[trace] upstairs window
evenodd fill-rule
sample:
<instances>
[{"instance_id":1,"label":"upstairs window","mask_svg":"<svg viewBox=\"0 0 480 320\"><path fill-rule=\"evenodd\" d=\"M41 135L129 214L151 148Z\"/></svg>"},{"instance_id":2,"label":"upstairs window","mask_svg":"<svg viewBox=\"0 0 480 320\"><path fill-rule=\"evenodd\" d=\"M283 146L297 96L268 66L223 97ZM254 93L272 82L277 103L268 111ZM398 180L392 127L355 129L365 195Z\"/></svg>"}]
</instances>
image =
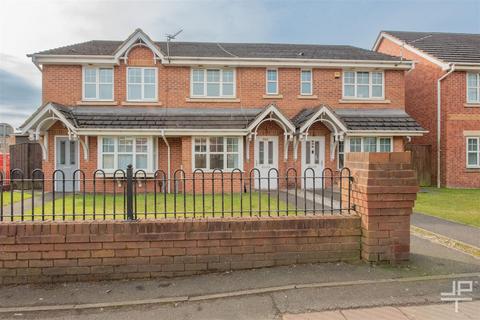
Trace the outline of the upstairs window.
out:
<instances>
[{"instance_id":1,"label":"upstairs window","mask_svg":"<svg viewBox=\"0 0 480 320\"><path fill-rule=\"evenodd\" d=\"M193 165L195 169L215 170L213 169L231 170L237 168L242 168L242 149L243 151L242 139L237 137L194 137L193 154Z\"/></svg>"},{"instance_id":2,"label":"upstairs window","mask_svg":"<svg viewBox=\"0 0 480 320\"><path fill-rule=\"evenodd\" d=\"M235 97L235 73L233 69L192 69L191 82L191 97L231 98Z\"/></svg>"},{"instance_id":3,"label":"upstairs window","mask_svg":"<svg viewBox=\"0 0 480 320\"><path fill-rule=\"evenodd\" d=\"M480 137L468 137L467 140L467 168L479 168L480 166Z\"/></svg>"},{"instance_id":4,"label":"upstairs window","mask_svg":"<svg viewBox=\"0 0 480 320\"><path fill-rule=\"evenodd\" d=\"M384 76L382 72L353 71L345 71L343 74L343 97L350 99L384 99Z\"/></svg>"},{"instance_id":5,"label":"upstairs window","mask_svg":"<svg viewBox=\"0 0 480 320\"><path fill-rule=\"evenodd\" d=\"M266 94L269 95L277 95L278 93L278 70L274 69L268 69L266 72Z\"/></svg>"},{"instance_id":6,"label":"upstairs window","mask_svg":"<svg viewBox=\"0 0 480 320\"><path fill-rule=\"evenodd\" d=\"M127 101L157 101L157 68L136 68L129 67L127 70Z\"/></svg>"},{"instance_id":7,"label":"upstairs window","mask_svg":"<svg viewBox=\"0 0 480 320\"><path fill-rule=\"evenodd\" d=\"M301 70L301 90L300 94L303 95L312 95L312 71L310 70Z\"/></svg>"},{"instance_id":8,"label":"upstairs window","mask_svg":"<svg viewBox=\"0 0 480 320\"><path fill-rule=\"evenodd\" d=\"M480 103L480 73L468 73L467 76L467 102L470 103Z\"/></svg>"},{"instance_id":9,"label":"upstairs window","mask_svg":"<svg viewBox=\"0 0 480 320\"><path fill-rule=\"evenodd\" d=\"M85 67L83 70L83 100L100 100L109 101L113 100L113 68L107 68Z\"/></svg>"}]
</instances>

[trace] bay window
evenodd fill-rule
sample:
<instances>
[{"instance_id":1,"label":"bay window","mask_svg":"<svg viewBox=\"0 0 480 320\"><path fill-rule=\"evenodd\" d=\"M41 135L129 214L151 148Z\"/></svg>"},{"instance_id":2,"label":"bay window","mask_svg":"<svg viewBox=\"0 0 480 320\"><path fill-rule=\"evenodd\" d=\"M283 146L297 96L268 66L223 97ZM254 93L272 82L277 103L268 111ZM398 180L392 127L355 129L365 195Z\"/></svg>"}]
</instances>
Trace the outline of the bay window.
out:
<instances>
[{"instance_id":1,"label":"bay window","mask_svg":"<svg viewBox=\"0 0 480 320\"><path fill-rule=\"evenodd\" d=\"M231 170L237 168L242 169L243 165L242 160L243 142L242 138L236 137L195 137L193 142L193 167L196 169L215 170L213 169Z\"/></svg>"},{"instance_id":2,"label":"bay window","mask_svg":"<svg viewBox=\"0 0 480 320\"><path fill-rule=\"evenodd\" d=\"M343 97L349 99L383 99L384 95L384 76L383 72L354 71L345 71L343 74Z\"/></svg>"},{"instance_id":3,"label":"bay window","mask_svg":"<svg viewBox=\"0 0 480 320\"><path fill-rule=\"evenodd\" d=\"M127 101L157 101L157 68L148 68L129 67L127 70Z\"/></svg>"},{"instance_id":4,"label":"bay window","mask_svg":"<svg viewBox=\"0 0 480 320\"><path fill-rule=\"evenodd\" d=\"M120 136L116 137L99 137L99 155L98 168L111 172L117 169L125 170L130 163L134 168L138 170L142 169L148 172L153 172L155 165L155 156L153 138L151 137L141 137Z\"/></svg>"},{"instance_id":5,"label":"bay window","mask_svg":"<svg viewBox=\"0 0 480 320\"><path fill-rule=\"evenodd\" d=\"M98 100L109 101L113 100L113 68L84 67L83 70L83 100Z\"/></svg>"},{"instance_id":6,"label":"bay window","mask_svg":"<svg viewBox=\"0 0 480 320\"><path fill-rule=\"evenodd\" d=\"M468 137L467 140L467 149L466 147L467 155L467 168L480 168L480 137Z\"/></svg>"},{"instance_id":7,"label":"bay window","mask_svg":"<svg viewBox=\"0 0 480 320\"><path fill-rule=\"evenodd\" d=\"M480 103L480 73L468 73L467 76L467 102L470 103Z\"/></svg>"},{"instance_id":8,"label":"bay window","mask_svg":"<svg viewBox=\"0 0 480 320\"><path fill-rule=\"evenodd\" d=\"M231 98L235 97L235 73L233 69L192 69L191 80L191 97Z\"/></svg>"},{"instance_id":9,"label":"bay window","mask_svg":"<svg viewBox=\"0 0 480 320\"><path fill-rule=\"evenodd\" d=\"M349 143L349 152L392 152L393 148L392 137L351 137L348 139Z\"/></svg>"}]
</instances>

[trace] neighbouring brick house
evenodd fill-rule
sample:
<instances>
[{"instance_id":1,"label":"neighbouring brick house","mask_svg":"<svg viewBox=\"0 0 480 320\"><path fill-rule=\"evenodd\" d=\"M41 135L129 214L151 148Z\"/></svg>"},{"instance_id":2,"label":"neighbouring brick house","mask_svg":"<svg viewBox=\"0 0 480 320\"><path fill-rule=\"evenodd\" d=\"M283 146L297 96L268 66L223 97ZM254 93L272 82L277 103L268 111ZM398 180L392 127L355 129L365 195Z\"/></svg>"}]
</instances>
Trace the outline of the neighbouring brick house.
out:
<instances>
[{"instance_id":1,"label":"neighbouring brick house","mask_svg":"<svg viewBox=\"0 0 480 320\"><path fill-rule=\"evenodd\" d=\"M345 152L403 151L405 141L426 132L405 111L405 73L412 68L412 62L392 56L349 46L168 42L154 42L139 28L124 41L90 41L31 54L32 61L43 71L43 104L19 129L41 143L43 150L43 167L46 177L51 177L55 169L63 169L69 176L80 167L89 177L99 168L110 174L131 164L151 175L157 170L163 170L172 178L176 169L183 169L188 176L196 169L204 169L209 175L214 168L228 171L237 168L247 173L256 166L264 177L272 167L279 170L281 176L289 166L301 171L311 167L318 172L325 168L335 169L342 166Z\"/></svg>"},{"instance_id":2,"label":"neighbouring brick house","mask_svg":"<svg viewBox=\"0 0 480 320\"><path fill-rule=\"evenodd\" d=\"M382 31L379 35L373 49L378 52L396 56L415 62L414 68L405 74L405 110L430 132L423 136L413 138L412 144L432 146L431 159L434 180L439 186L480 188L480 34L468 34L425 32Z\"/></svg>"}]
</instances>

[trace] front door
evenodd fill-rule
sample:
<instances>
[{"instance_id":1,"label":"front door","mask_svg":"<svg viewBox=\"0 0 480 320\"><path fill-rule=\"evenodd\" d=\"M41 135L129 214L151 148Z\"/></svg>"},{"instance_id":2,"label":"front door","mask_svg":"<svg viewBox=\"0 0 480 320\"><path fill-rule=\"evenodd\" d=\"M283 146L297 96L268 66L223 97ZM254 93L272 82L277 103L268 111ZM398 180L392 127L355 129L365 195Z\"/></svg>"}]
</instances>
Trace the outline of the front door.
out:
<instances>
[{"instance_id":1,"label":"front door","mask_svg":"<svg viewBox=\"0 0 480 320\"><path fill-rule=\"evenodd\" d=\"M257 136L255 144L255 167L260 171L255 173L255 180L254 185L256 189L268 189L269 186L271 190L272 189L277 189L278 182L277 180L278 176L274 169L270 173L270 179L268 179L269 170L273 168L278 169L278 137L272 136ZM260 178L259 180L258 174L260 174Z\"/></svg>"},{"instance_id":2,"label":"front door","mask_svg":"<svg viewBox=\"0 0 480 320\"><path fill-rule=\"evenodd\" d=\"M325 136L313 136L311 137L307 137L306 141L302 141L302 171L303 181L301 182L302 188L313 189L315 186L315 189L320 189L322 186L322 180L321 178L324 167L325 147Z\"/></svg>"},{"instance_id":3,"label":"front door","mask_svg":"<svg viewBox=\"0 0 480 320\"><path fill-rule=\"evenodd\" d=\"M69 192L73 191L73 177L74 171L78 169L78 142L69 140L67 137L58 137L56 140L56 169L62 170L65 175L65 191ZM61 173L57 173L55 177L56 181L55 186L56 191L63 191L63 184L62 177ZM75 178L80 181L81 177L78 173ZM78 190L78 181L75 188Z\"/></svg>"}]
</instances>

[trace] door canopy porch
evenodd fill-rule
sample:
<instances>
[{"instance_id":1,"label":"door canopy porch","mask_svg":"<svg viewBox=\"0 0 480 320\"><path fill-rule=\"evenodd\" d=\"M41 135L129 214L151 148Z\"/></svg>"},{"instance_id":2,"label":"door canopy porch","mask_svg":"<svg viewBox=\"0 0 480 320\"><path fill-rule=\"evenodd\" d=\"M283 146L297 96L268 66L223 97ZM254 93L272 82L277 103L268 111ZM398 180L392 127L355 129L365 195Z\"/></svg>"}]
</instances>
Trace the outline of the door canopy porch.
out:
<instances>
[{"instance_id":1,"label":"door canopy porch","mask_svg":"<svg viewBox=\"0 0 480 320\"><path fill-rule=\"evenodd\" d=\"M248 131L246 142L246 150L250 150L249 145L251 141L256 139L258 130L260 126L264 123L269 122L273 122L283 129L284 135L284 161L288 161L288 151L289 143L294 141L295 126L288 118L284 116L281 112L274 104L270 104L251 122L247 129ZM249 153L247 151L246 156L247 161L249 161Z\"/></svg>"}]
</instances>

